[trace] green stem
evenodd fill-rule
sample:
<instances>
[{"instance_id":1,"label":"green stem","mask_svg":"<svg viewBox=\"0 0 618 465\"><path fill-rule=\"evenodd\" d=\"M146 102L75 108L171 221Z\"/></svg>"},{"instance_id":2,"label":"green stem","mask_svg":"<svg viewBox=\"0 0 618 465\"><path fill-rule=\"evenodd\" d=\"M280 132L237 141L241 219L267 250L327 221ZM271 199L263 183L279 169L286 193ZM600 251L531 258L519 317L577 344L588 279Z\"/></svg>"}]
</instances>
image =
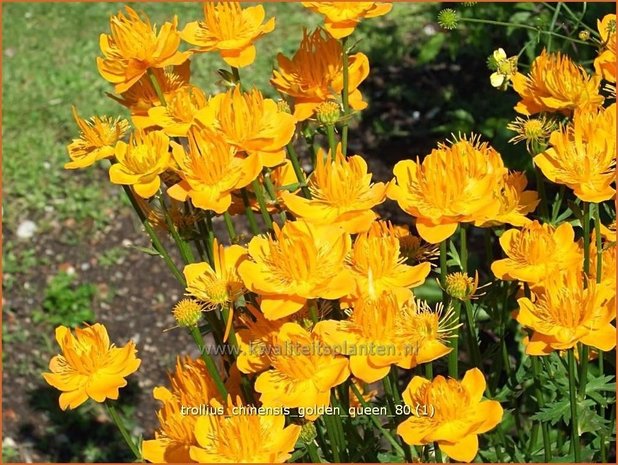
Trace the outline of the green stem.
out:
<instances>
[{"instance_id":1,"label":"green stem","mask_svg":"<svg viewBox=\"0 0 618 465\"><path fill-rule=\"evenodd\" d=\"M330 124L326 124L326 129L328 141L331 157L335 158L334 157L336 153L336 146L335 129L334 125Z\"/></svg>"},{"instance_id":2,"label":"green stem","mask_svg":"<svg viewBox=\"0 0 618 465\"><path fill-rule=\"evenodd\" d=\"M596 203L594 213L595 234L596 250L596 284L600 283L602 279L603 264L602 259L602 255L603 251L602 246L600 213L600 205ZM603 463L607 461L606 454L606 447L604 435L600 435L601 449L601 462ZM599 375L604 376L604 361L603 352L600 351L598 355L598 361ZM599 407L599 415L603 418L605 418L605 407L600 404Z\"/></svg>"},{"instance_id":3,"label":"green stem","mask_svg":"<svg viewBox=\"0 0 618 465\"><path fill-rule=\"evenodd\" d=\"M335 429L338 439L339 449L341 456L342 460L348 461L348 456L346 440L341 415L333 415ZM331 403L334 407L338 407L341 411L341 406L335 394L335 390L331 390Z\"/></svg>"},{"instance_id":4,"label":"green stem","mask_svg":"<svg viewBox=\"0 0 618 465\"><path fill-rule=\"evenodd\" d=\"M465 300L464 303L466 314L468 333L469 347L471 355L473 366L481 368L481 360L479 347L476 336L475 328L475 324L472 305L470 300Z\"/></svg>"},{"instance_id":5,"label":"green stem","mask_svg":"<svg viewBox=\"0 0 618 465\"><path fill-rule=\"evenodd\" d=\"M448 373L451 378L458 379L458 359L459 339L459 335L455 335L450 341L452 349L448 357ZM461 314L461 301L455 300L453 304L454 316L455 324L458 325L460 320Z\"/></svg>"},{"instance_id":6,"label":"green stem","mask_svg":"<svg viewBox=\"0 0 618 465\"><path fill-rule=\"evenodd\" d=\"M319 320L318 315L317 303L316 300L310 300L308 303L308 308L311 319L314 325L317 324L318 320Z\"/></svg>"},{"instance_id":7,"label":"green stem","mask_svg":"<svg viewBox=\"0 0 618 465\"><path fill-rule=\"evenodd\" d=\"M344 120L342 131L342 151L345 156L347 154L348 136L348 125L349 103L349 58L346 51L347 37L342 39L341 40L342 49L343 83L342 95L343 113L343 122Z\"/></svg>"},{"instance_id":8,"label":"green stem","mask_svg":"<svg viewBox=\"0 0 618 465\"><path fill-rule=\"evenodd\" d=\"M548 31L544 31L537 28L536 27L523 24L518 24L514 23L482 19L472 18L460 18L460 22L464 22L486 24L509 27L521 28L534 31L540 34L544 34L549 35L567 40L572 42L589 46L593 44L556 33Z\"/></svg>"},{"instance_id":9,"label":"green stem","mask_svg":"<svg viewBox=\"0 0 618 465\"><path fill-rule=\"evenodd\" d=\"M197 326L189 328L191 334L195 342L199 349L202 358L210 375L214 382L223 400L227 399L227 391L225 386L214 361L206 350L203 338Z\"/></svg>"},{"instance_id":10,"label":"green stem","mask_svg":"<svg viewBox=\"0 0 618 465\"><path fill-rule=\"evenodd\" d=\"M192 252L188 244L180 236L166 205L162 192L158 197L165 220L168 228L179 250L185 264L189 264L194 262L194 257Z\"/></svg>"},{"instance_id":11,"label":"green stem","mask_svg":"<svg viewBox=\"0 0 618 465\"><path fill-rule=\"evenodd\" d=\"M301 187L301 191L304 197L311 200L311 194L307 186L306 178L304 173L300 165L299 159L297 154L294 148L292 143L290 142L287 147L288 156L292 164L294 172Z\"/></svg>"},{"instance_id":12,"label":"green stem","mask_svg":"<svg viewBox=\"0 0 618 465\"><path fill-rule=\"evenodd\" d=\"M468 258L466 226L462 223L460 226L460 258L462 270L466 274L468 270Z\"/></svg>"},{"instance_id":13,"label":"green stem","mask_svg":"<svg viewBox=\"0 0 618 465\"><path fill-rule=\"evenodd\" d=\"M144 214L136 200L130 186L123 185L123 188L132 206L138 215L144 227L150 238L154 248L161 256L174 276L184 289L186 286L186 282L183 275L173 261L154 230L152 226Z\"/></svg>"},{"instance_id":14,"label":"green stem","mask_svg":"<svg viewBox=\"0 0 618 465\"><path fill-rule=\"evenodd\" d=\"M549 30L550 34L553 33L555 26L562 4L558 2L556 7L554 11L554 14L552 18ZM553 36L551 34L548 38L547 45L547 52L551 52L551 48Z\"/></svg>"},{"instance_id":15,"label":"green stem","mask_svg":"<svg viewBox=\"0 0 618 465\"><path fill-rule=\"evenodd\" d=\"M225 211L223 217L224 215L224 220L228 235L232 244L236 243L237 237L237 236L234 224L232 219L231 216L228 211Z\"/></svg>"},{"instance_id":16,"label":"green stem","mask_svg":"<svg viewBox=\"0 0 618 465\"><path fill-rule=\"evenodd\" d=\"M321 463L321 461L318 454L317 448L314 442L313 442L306 444L307 448L307 452L311 463Z\"/></svg>"},{"instance_id":17,"label":"green stem","mask_svg":"<svg viewBox=\"0 0 618 465\"><path fill-rule=\"evenodd\" d=\"M273 225L273 221L268 210L264 195L264 191L262 186L256 178L252 183L253 190L254 190L263 220L268 230L272 230Z\"/></svg>"},{"instance_id":18,"label":"green stem","mask_svg":"<svg viewBox=\"0 0 618 465\"><path fill-rule=\"evenodd\" d=\"M339 444L337 432L336 427L333 422L333 415L324 415L322 416L326 429L327 433L330 443L332 451L334 462L337 463L341 462L341 458L339 450Z\"/></svg>"},{"instance_id":19,"label":"green stem","mask_svg":"<svg viewBox=\"0 0 618 465\"><path fill-rule=\"evenodd\" d=\"M122 419L116 409L114 405L110 402L105 402L105 405L110 416L116 425L122 436L124 440L129 447L138 462L142 462L142 455L140 452L138 445L136 445L132 437L126 428Z\"/></svg>"},{"instance_id":20,"label":"green stem","mask_svg":"<svg viewBox=\"0 0 618 465\"><path fill-rule=\"evenodd\" d=\"M587 287L587 280L590 273L590 203L584 201L583 206L583 237L584 259L583 267L584 273L584 287ZM580 399L584 400L586 391L589 351L588 345L582 344L580 359L579 392Z\"/></svg>"},{"instance_id":21,"label":"green stem","mask_svg":"<svg viewBox=\"0 0 618 465\"><path fill-rule=\"evenodd\" d=\"M399 455L403 456L406 454L396 439L391 435L389 431L385 429L375 415L371 414L369 416L371 421L376 427L384 436L386 440L390 443L393 448ZM369 404L365 400L357 387L354 383L351 383L350 386L356 396L358 400L364 408L369 408Z\"/></svg>"},{"instance_id":22,"label":"green stem","mask_svg":"<svg viewBox=\"0 0 618 465\"><path fill-rule=\"evenodd\" d=\"M543 409L545 405L544 396L541 387L540 370L538 358L535 356L531 356L531 360L535 382L535 394L539 411ZM552 456L550 439L548 426L547 422L542 421L540 422L542 431L544 454L544 458L545 462L551 462Z\"/></svg>"},{"instance_id":23,"label":"green stem","mask_svg":"<svg viewBox=\"0 0 618 465\"><path fill-rule=\"evenodd\" d=\"M205 250L208 263L212 266L214 266L213 243L211 237L211 232L206 224L202 218L197 224L206 248ZM206 212L209 214L211 212Z\"/></svg>"},{"instance_id":24,"label":"green stem","mask_svg":"<svg viewBox=\"0 0 618 465\"><path fill-rule=\"evenodd\" d=\"M238 68L232 66L231 68L234 82L239 88L240 90L241 88L241 81Z\"/></svg>"},{"instance_id":25,"label":"green stem","mask_svg":"<svg viewBox=\"0 0 618 465\"><path fill-rule=\"evenodd\" d=\"M147 73L152 84L156 94L160 102L161 106L167 106L165 98L159 83L154 73L151 68L147 68Z\"/></svg>"},{"instance_id":26,"label":"green stem","mask_svg":"<svg viewBox=\"0 0 618 465\"><path fill-rule=\"evenodd\" d=\"M578 415L577 410L576 387L575 373L576 369L575 361L574 348L568 349L568 365L569 387L571 418L570 425L571 423L571 442L574 453L574 458L576 463L581 462L581 456L580 443L578 431Z\"/></svg>"},{"instance_id":27,"label":"green stem","mask_svg":"<svg viewBox=\"0 0 618 465\"><path fill-rule=\"evenodd\" d=\"M245 209L245 214L249 223L249 227L253 235L257 235L261 233L260 232L256 219L251 206L248 194L246 188L241 189L241 194L243 202Z\"/></svg>"}]
</instances>

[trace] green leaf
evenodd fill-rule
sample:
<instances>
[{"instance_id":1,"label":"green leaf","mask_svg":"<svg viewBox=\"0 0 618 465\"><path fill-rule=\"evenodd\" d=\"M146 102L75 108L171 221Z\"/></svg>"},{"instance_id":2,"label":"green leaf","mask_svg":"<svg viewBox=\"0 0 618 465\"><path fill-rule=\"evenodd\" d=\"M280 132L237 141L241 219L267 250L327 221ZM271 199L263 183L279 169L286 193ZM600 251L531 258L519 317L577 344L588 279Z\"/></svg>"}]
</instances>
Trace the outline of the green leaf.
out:
<instances>
[{"instance_id":1,"label":"green leaf","mask_svg":"<svg viewBox=\"0 0 618 465\"><path fill-rule=\"evenodd\" d=\"M405 458L397 454L395 454L391 452L381 452L383 453L378 453L378 459L380 463L405 463Z\"/></svg>"},{"instance_id":2,"label":"green leaf","mask_svg":"<svg viewBox=\"0 0 618 465\"><path fill-rule=\"evenodd\" d=\"M438 33L429 39L423 46L418 56L418 63L423 64L432 61L439 53L446 39L447 33Z\"/></svg>"}]
</instances>

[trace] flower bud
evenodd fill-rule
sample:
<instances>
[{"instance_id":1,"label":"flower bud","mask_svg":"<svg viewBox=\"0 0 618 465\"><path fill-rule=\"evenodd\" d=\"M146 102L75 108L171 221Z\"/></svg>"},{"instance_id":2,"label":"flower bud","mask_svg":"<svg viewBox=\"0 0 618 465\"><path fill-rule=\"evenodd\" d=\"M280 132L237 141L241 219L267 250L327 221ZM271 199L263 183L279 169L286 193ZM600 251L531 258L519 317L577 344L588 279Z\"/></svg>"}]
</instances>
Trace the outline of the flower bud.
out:
<instances>
[{"instance_id":1,"label":"flower bud","mask_svg":"<svg viewBox=\"0 0 618 465\"><path fill-rule=\"evenodd\" d=\"M457 272L446 275L446 291L450 296L459 300L468 300L472 298L478 287L478 275L474 278L470 277L467 273Z\"/></svg>"},{"instance_id":2,"label":"flower bud","mask_svg":"<svg viewBox=\"0 0 618 465\"><path fill-rule=\"evenodd\" d=\"M203 305L192 299L184 299L177 303L172 311L174 317L178 325L182 327L195 327L199 321L204 308Z\"/></svg>"},{"instance_id":3,"label":"flower bud","mask_svg":"<svg viewBox=\"0 0 618 465\"><path fill-rule=\"evenodd\" d=\"M319 104L316 109L317 120L324 125L333 125L339 120L341 113L340 105L333 101L327 101Z\"/></svg>"},{"instance_id":4,"label":"flower bud","mask_svg":"<svg viewBox=\"0 0 618 465\"><path fill-rule=\"evenodd\" d=\"M437 18L438 24L443 28L449 30L455 30L458 26L459 18L459 14L453 9L448 8L440 11Z\"/></svg>"}]
</instances>

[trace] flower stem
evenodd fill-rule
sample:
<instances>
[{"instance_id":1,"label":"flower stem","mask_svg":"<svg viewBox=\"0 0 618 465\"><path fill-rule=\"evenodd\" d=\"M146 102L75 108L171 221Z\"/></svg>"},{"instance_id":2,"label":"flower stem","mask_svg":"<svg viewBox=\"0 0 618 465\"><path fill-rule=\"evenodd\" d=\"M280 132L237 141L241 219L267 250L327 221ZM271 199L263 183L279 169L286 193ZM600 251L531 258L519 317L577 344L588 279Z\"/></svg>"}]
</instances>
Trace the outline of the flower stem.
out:
<instances>
[{"instance_id":1,"label":"flower stem","mask_svg":"<svg viewBox=\"0 0 618 465\"><path fill-rule=\"evenodd\" d=\"M395 451L400 455L405 456L404 451L396 439L391 435L389 431L385 429L375 415L369 414L370 419L379 431L383 434L385 438L392 446ZM357 387L354 383L350 383L350 387L363 407L368 408L369 404L365 400Z\"/></svg>"},{"instance_id":2,"label":"flower stem","mask_svg":"<svg viewBox=\"0 0 618 465\"><path fill-rule=\"evenodd\" d=\"M307 444L307 452L311 461L311 463L321 463L321 461L319 457L316 445L312 442Z\"/></svg>"},{"instance_id":3,"label":"flower stem","mask_svg":"<svg viewBox=\"0 0 618 465\"><path fill-rule=\"evenodd\" d=\"M452 350L449 354L448 361L448 372L449 376L455 379L458 379L458 359L459 337L458 336L451 338L451 344ZM461 312L461 301L455 300L453 304L454 314L454 319L458 325L459 324Z\"/></svg>"},{"instance_id":4,"label":"flower stem","mask_svg":"<svg viewBox=\"0 0 618 465\"><path fill-rule=\"evenodd\" d=\"M214 361L206 350L204 341L202 335L197 326L189 328L193 338L200 351L201 356L206 366L207 370L212 378L223 400L227 399L227 391L225 386Z\"/></svg>"},{"instance_id":5,"label":"flower stem","mask_svg":"<svg viewBox=\"0 0 618 465\"><path fill-rule=\"evenodd\" d=\"M463 273L467 273L468 269L468 258L466 226L462 223L460 226L460 260Z\"/></svg>"},{"instance_id":6,"label":"flower stem","mask_svg":"<svg viewBox=\"0 0 618 465\"><path fill-rule=\"evenodd\" d=\"M571 443L574 454L574 462L581 462L581 454L578 430L578 417L577 410L576 387L575 372L576 368L575 363L575 356L574 352L575 348L568 349L568 365L569 387L570 400L571 418Z\"/></svg>"},{"instance_id":7,"label":"flower stem","mask_svg":"<svg viewBox=\"0 0 618 465\"><path fill-rule=\"evenodd\" d=\"M307 186L306 179L305 175L301 168L297 153L294 148L292 143L290 142L287 147L288 156L292 164L294 172L301 187L301 191L304 197L311 200L311 194Z\"/></svg>"},{"instance_id":8,"label":"flower stem","mask_svg":"<svg viewBox=\"0 0 618 465\"><path fill-rule=\"evenodd\" d=\"M326 127L328 142L329 147L331 156L332 157L334 158L336 151L336 146L335 129L334 125L330 124L328 124L324 127Z\"/></svg>"},{"instance_id":9,"label":"flower stem","mask_svg":"<svg viewBox=\"0 0 618 465\"><path fill-rule=\"evenodd\" d=\"M192 252L189 246L180 236L166 205L162 192L158 197L165 220L168 228L179 250L185 264L188 264L194 262L194 257Z\"/></svg>"},{"instance_id":10,"label":"flower stem","mask_svg":"<svg viewBox=\"0 0 618 465\"><path fill-rule=\"evenodd\" d=\"M342 96L343 112L343 118L344 122L342 130L342 152L345 156L347 154L348 134L348 118L347 118L349 111L349 58L346 51L347 37L341 39L342 50L343 82Z\"/></svg>"},{"instance_id":11,"label":"flower stem","mask_svg":"<svg viewBox=\"0 0 618 465\"><path fill-rule=\"evenodd\" d=\"M157 96L160 102L161 106L167 106L165 98L159 83L154 73L151 68L148 68L147 73Z\"/></svg>"},{"instance_id":12,"label":"flower stem","mask_svg":"<svg viewBox=\"0 0 618 465\"><path fill-rule=\"evenodd\" d=\"M469 299L464 301L464 303L466 314L468 332L469 348L473 366L481 368L481 360L479 347L477 339L475 332L475 326L473 310L472 305Z\"/></svg>"},{"instance_id":13,"label":"flower stem","mask_svg":"<svg viewBox=\"0 0 618 465\"><path fill-rule=\"evenodd\" d=\"M531 356L531 360L534 377L535 387L535 395L537 399L537 403L539 410L543 409L545 405L544 396L541 387L539 359L535 356ZM541 425L543 441L544 455L545 462L551 462L552 456L548 425L547 422L541 421Z\"/></svg>"},{"instance_id":14,"label":"flower stem","mask_svg":"<svg viewBox=\"0 0 618 465\"><path fill-rule=\"evenodd\" d=\"M245 214L247 218L249 225L250 231L251 229L252 234L257 235L261 233L258 227L257 222L250 203L248 194L246 188L241 189L241 194L243 202L245 209Z\"/></svg>"},{"instance_id":15,"label":"flower stem","mask_svg":"<svg viewBox=\"0 0 618 465\"><path fill-rule=\"evenodd\" d=\"M273 221L268 210L264 195L264 191L262 186L256 178L252 183L252 186L255 193L263 220L268 230L272 230L273 225Z\"/></svg>"},{"instance_id":16,"label":"flower stem","mask_svg":"<svg viewBox=\"0 0 618 465\"><path fill-rule=\"evenodd\" d=\"M594 216L596 251L596 280L597 284L601 282L603 269L602 254L603 253L602 246L601 230L600 211L600 205L596 203L594 211ZM602 433L600 437L601 447L601 462L606 462L606 445L604 436ZM604 376L604 361L603 352L599 352L598 359L599 376ZM603 418L605 418L605 408L601 403L599 406L599 415Z\"/></svg>"},{"instance_id":17,"label":"flower stem","mask_svg":"<svg viewBox=\"0 0 618 465\"><path fill-rule=\"evenodd\" d=\"M554 11L554 14L552 18L549 31L550 33L547 43L547 52L551 52L552 41L553 37L551 34L554 30L556 22L558 18L562 4L558 2Z\"/></svg>"},{"instance_id":18,"label":"flower stem","mask_svg":"<svg viewBox=\"0 0 618 465\"><path fill-rule=\"evenodd\" d=\"M130 186L123 185L123 188L132 206L138 215L144 227L150 238L154 248L161 256L174 276L184 289L186 286L186 282L183 275L173 261L166 249L163 245L146 216L144 214L136 200Z\"/></svg>"},{"instance_id":19,"label":"flower stem","mask_svg":"<svg viewBox=\"0 0 618 465\"><path fill-rule=\"evenodd\" d=\"M135 444L135 442L126 428L124 422L117 411L114 405L110 402L105 402L106 408L110 416L116 425L122 436L124 440L129 447L135 457L137 462L142 462L142 455L139 449L139 446Z\"/></svg>"},{"instance_id":20,"label":"flower stem","mask_svg":"<svg viewBox=\"0 0 618 465\"><path fill-rule=\"evenodd\" d=\"M590 273L590 203L584 201L583 206L583 238L584 260L583 267L584 275L584 287L587 287L587 280ZM579 398L583 400L585 398L587 379L589 349L587 345L582 344L580 359L579 393Z\"/></svg>"},{"instance_id":21,"label":"flower stem","mask_svg":"<svg viewBox=\"0 0 618 465\"><path fill-rule=\"evenodd\" d=\"M224 215L224 220L230 241L233 245L236 242L237 238L237 236L234 224L232 219L231 216L228 211L225 211L223 217Z\"/></svg>"}]
</instances>

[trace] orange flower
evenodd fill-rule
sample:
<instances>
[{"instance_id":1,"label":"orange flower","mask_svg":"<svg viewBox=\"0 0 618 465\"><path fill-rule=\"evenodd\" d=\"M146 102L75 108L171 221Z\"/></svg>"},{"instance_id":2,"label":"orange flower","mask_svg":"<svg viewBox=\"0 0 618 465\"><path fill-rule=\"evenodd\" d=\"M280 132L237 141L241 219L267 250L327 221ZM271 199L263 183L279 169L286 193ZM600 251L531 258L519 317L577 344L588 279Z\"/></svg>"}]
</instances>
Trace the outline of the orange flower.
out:
<instances>
[{"instance_id":1,"label":"orange flower","mask_svg":"<svg viewBox=\"0 0 618 465\"><path fill-rule=\"evenodd\" d=\"M360 298L354 302L354 308L348 320L326 320L318 322L314 331L321 335L325 343L331 346L334 351L341 352L350 357L350 368L354 376L369 384L381 379L387 375L392 364L408 369L444 356L452 350L443 343L452 333L454 328L450 321L452 313L450 310L443 316L440 308L434 313L425 302L412 299L400 303L393 292L373 296Z\"/></svg>"},{"instance_id":2,"label":"orange flower","mask_svg":"<svg viewBox=\"0 0 618 465\"><path fill-rule=\"evenodd\" d=\"M582 68L573 63L570 58L559 53L548 53L544 50L534 61L531 66L530 73L526 76L518 72L513 79L513 87L522 99L515 107L516 111L525 115L529 115L545 111L550 112L560 112L569 116L574 110L588 107L594 109L601 105L604 99L598 92L601 77L595 75L591 76Z\"/></svg>"},{"instance_id":3,"label":"orange flower","mask_svg":"<svg viewBox=\"0 0 618 465\"><path fill-rule=\"evenodd\" d=\"M450 237L455 231L460 222L483 221L498 214L501 205L494 197L494 193L507 172L499 153L486 143L481 143L474 137L470 140L463 138L449 145L441 144L421 161L404 160L397 163L394 168L397 184L390 189L388 197L397 201L400 207L409 214L416 217L416 225L419 235L426 241L436 244Z\"/></svg>"},{"instance_id":4,"label":"orange flower","mask_svg":"<svg viewBox=\"0 0 618 465\"><path fill-rule=\"evenodd\" d=\"M580 265L583 259L581 250L574 240L574 231L570 223L564 223L556 228L547 224L541 224L535 221L524 226L521 230L511 229L503 233L500 239L500 244L508 258L495 261L491 266L492 272L501 280L518 280L530 283L539 283L548 277L562 270L569 269Z\"/></svg>"},{"instance_id":5,"label":"orange flower","mask_svg":"<svg viewBox=\"0 0 618 465\"><path fill-rule=\"evenodd\" d=\"M111 17L110 22L111 35L101 34L100 39L100 47L104 57L97 57L97 64L100 74L108 81L114 84L117 93L125 92L143 76L150 68L163 68L167 66L179 65L188 59L191 53L177 51L180 44L180 36L176 29L178 19L174 17L173 23L165 22L157 34L156 27L152 27L148 18L142 19L136 11L126 5L127 17L121 12Z\"/></svg>"},{"instance_id":6,"label":"orange flower","mask_svg":"<svg viewBox=\"0 0 618 465\"><path fill-rule=\"evenodd\" d=\"M313 11L321 14L325 16L325 28L334 38L339 39L346 37L353 33L354 29L361 20L365 18L371 18L384 15L391 11L392 5L388 3L370 2L302 2L303 5Z\"/></svg>"},{"instance_id":7,"label":"orange flower","mask_svg":"<svg viewBox=\"0 0 618 465\"><path fill-rule=\"evenodd\" d=\"M131 114L133 124L140 129L144 129L155 125L155 123L148 116L148 111L154 107L162 104L154 88L151 80L149 76L144 75L132 86L126 91L119 96L108 94L107 95L122 105L128 108ZM159 85L165 100L169 101L177 91L188 85L190 76L190 59L179 65L167 69L153 68L152 71Z\"/></svg>"},{"instance_id":8,"label":"orange flower","mask_svg":"<svg viewBox=\"0 0 618 465\"><path fill-rule=\"evenodd\" d=\"M603 79L612 83L616 83L616 65L617 61L616 56L616 14L608 14L601 20L597 20L597 26L603 45L597 57L594 62L594 66L597 74L602 75Z\"/></svg>"},{"instance_id":9,"label":"orange flower","mask_svg":"<svg viewBox=\"0 0 618 465\"><path fill-rule=\"evenodd\" d=\"M354 296L359 297L364 295L377 296L386 291L392 291L402 301L412 296L410 288L418 287L424 282L431 269L430 263L426 262L413 266L404 264L405 259L400 252L400 242L390 223L380 221L371 224L369 231L358 235L355 240L353 247L346 261L346 265L350 270L356 285Z\"/></svg>"},{"instance_id":10,"label":"orange flower","mask_svg":"<svg viewBox=\"0 0 618 465\"><path fill-rule=\"evenodd\" d=\"M160 131L145 132L137 129L131 136L128 143L119 140L115 148L115 155L118 162L110 167L109 176L112 183L124 185L133 185L135 192L142 198L152 197L159 189L161 184L160 175L169 168L170 161L169 144L169 137Z\"/></svg>"},{"instance_id":11,"label":"orange flower","mask_svg":"<svg viewBox=\"0 0 618 465\"><path fill-rule=\"evenodd\" d=\"M526 347L526 354L531 355L546 355L555 350L564 350L572 348L580 343L605 351L612 350L616 344L616 328L610 324L615 317L615 289L605 283L597 284L591 280L587 280L579 270L570 270L548 276L543 285L533 290L534 296L532 300L524 297L518 300L519 310L515 312L515 317L520 324L534 331Z\"/></svg>"},{"instance_id":12,"label":"orange flower","mask_svg":"<svg viewBox=\"0 0 618 465\"><path fill-rule=\"evenodd\" d=\"M229 397L226 408L217 402L213 402L213 408L225 409L223 415L213 414L200 416L196 421L195 434L198 445L190 447L190 456L192 460L201 463L282 463L289 459L301 432L301 426L293 424L285 427L285 415L245 413L240 409L253 407L243 405L238 397L235 405Z\"/></svg>"},{"instance_id":13,"label":"orange flower","mask_svg":"<svg viewBox=\"0 0 618 465\"><path fill-rule=\"evenodd\" d=\"M64 169L71 169L84 168L90 166L99 160L113 156L115 144L121 139L129 128L129 124L126 120L119 118L115 120L105 116L101 117L93 116L90 121L80 118L76 108L72 107L73 116L80 130L79 138L73 140L67 147L68 153L71 160L64 165Z\"/></svg>"},{"instance_id":14,"label":"orange flower","mask_svg":"<svg viewBox=\"0 0 618 465\"><path fill-rule=\"evenodd\" d=\"M265 11L262 5L254 6L242 9L238 2L205 2L203 6L204 10L204 20L188 23L182 32L182 39L189 43L198 47L194 52L200 52L219 51L223 59L228 65L239 68L252 64L257 52L253 43L264 35L275 30L275 17L263 24L265 17Z\"/></svg>"},{"instance_id":15,"label":"orange flower","mask_svg":"<svg viewBox=\"0 0 618 465\"><path fill-rule=\"evenodd\" d=\"M377 216L371 209L385 200L388 184L381 183L371 184L371 174L367 172L367 164L361 156L355 155L346 158L342 151L339 143L335 156L331 153L327 156L320 150L317 156L317 164L314 171L309 180L309 187L313 199L308 200L298 195L287 192L282 192L281 196L286 206L295 216L316 224L339 224L350 234L367 231L373 221Z\"/></svg>"},{"instance_id":16,"label":"orange flower","mask_svg":"<svg viewBox=\"0 0 618 465\"><path fill-rule=\"evenodd\" d=\"M436 441L441 451L456 461L471 462L478 453L478 435L489 431L502 421L503 410L499 402L491 400L482 401L482 397L486 387L486 383L482 373L476 368L467 371L461 382L454 379L438 376L431 381L419 376L413 378L402 395L404 401L414 414L398 426L397 432L409 445L426 445Z\"/></svg>"},{"instance_id":17,"label":"orange flower","mask_svg":"<svg viewBox=\"0 0 618 465\"><path fill-rule=\"evenodd\" d=\"M122 347L115 347L110 341L106 328L98 323L81 329L77 328L74 336L69 327L61 326L57 327L55 332L56 340L61 348L62 354L54 356L50 361L49 365L50 373L43 373L43 377L47 383L61 391L59 402L61 410L76 408L90 398L97 402L103 402L107 399L118 399L120 388L127 385L125 378L137 370L141 362L136 356L135 344L131 341Z\"/></svg>"},{"instance_id":18,"label":"orange flower","mask_svg":"<svg viewBox=\"0 0 618 465\"><path fill-rule=\"evenodd\" d=\"M187 284L187 293L204 302L208 310L221 306L233 304L243 291L244 287L237 271L238 266L246 257L247 250L239 245L232 245L228 247L219 244L216 237L213 242L214 268L207 262L187 264L183 271Z\"/></svg>"},{"instance_id":19,"label":"orange flower","mask_svg":"<svg viewBox=\"0 0 618 465\"><path fill-rule=\"evenodd\" d=\"M172 142L173 156L180 168L179 174L183 180L168 189L168 195L176 200L183 201L189 198L196 207L206 210L212 210L220 214L226 211L231 203L231 192L244 187L251 183L258 175L261 169L258 156L254 154L242 159L236 155L236 149L225 142L222 136L207 129L195 129L188 131L188 151L180 145Z\"/></svg>"},{"instance_id":20,"label":"orange flower","mask_svg":"<svg viewBox=\"0 0 618 465\"><path fill-rule=\"evenodd\" d=\"M175 372L169 375L171 389L161 386L154 388L152 396L163 404L157 415L159 426L154 439L142 441L142 453L144 459L154 463L175 463L192 462L190 455L190 447L199 445L195 436L195 428L198 416L190 413L186 410L209 405L212 399L218 398L218 392L202 359L194 359L187 357L178 357Z\"/></svg>"},{"instance_id":21,"label":"orange flower","mask_svg":"<svg viewBox=\"0 0 618 465\"><path fill-rule=\"evenodd\" d=\"M273 237L255 236L248 245L250 259L240 264L238 271L247 288L262 296L261 308L267 319L278 319L294 313L302 309L308 299L336 299L351 293L353 285L349 271L344 268L344 259L350 248L350 236L340 228L333 226L317 226L299 220L294 222L286 222L281 229L275 223Z\"/></svg>"},{"instance_id":22,"label":"orange flower","mask_svg":"<svg viewBox=\"0 0 618 465\"><path fill-rule=\"evenodd\" d=\"M596 111L576 111L572 123L560 130L553 132L550 138L551 147L534 158L534 162L551 181L565 185L574 190L575 195L584 201L596 203L611 199L615 196L615 189L610 185L615 182L616 152L616 103L605 109L601 107Z\"/></svg>"},{"instance_id":23,"label":"orange flower","mask_svg":"<svg viewBox=\"0 0 618 465\"><path fill-rule=\"evenodd\" d=\"M275 348L271 357L272 369L261 373L257 378L255 384L255 390L261 394L260 401L265 407L281 407L313 409L330 406L330 389L344 382L349 376L348 360L342 356L333 354L323 348L319 334L315 331L310 333L297 323L284 323L276 337ZM307 411L306 418L313 420L320 415Z\"/></svg>"},{"instance_id":24,"label":"orange flower","mask_svg":"<svg viewBox=\"0 0 618 465\"><path fill-rule=\"evenodd\" d=\"M217 95L211 99L210 104L214 112L215 123L213 123L224 135L228 143L236 147L238 151L258 155L264 166L272 167L282 163L286 160L285 147L292 139L295 129L295 120L293 116L280 110L276 102L271 99L264 99L260 91L256 89L244 93L236 86L226 93Z\"/></svg>"},{"instance_id":25,"label":"orange flower","mask_svg":"<svg viewBox=\"0 0 618 465\"><path fill-rule=\"evenodd\" d=\"M499 204L499 210L491 217L475 221L475 226L486 227L490 227L502 224L509 224L515 226L522 226L532 221L526 215L534 211L540 200L536 191L526 191L527 179L524 173L520 172L506 173L502 182L497 184L494 192L494 196Z\"/></svg>"},{"instance_id":26,"label":"orange flower","mask_svg":"<svg viewBox=\"0 0 618 465\"><path fill-rule=\"evenodd\" d=\"M196 124L197 121L212 119L212 110L208 105L208 99L201 89L192 85L185 85L179 89L167 100L165 105L158 105L153 107L148 110L148 121L147 126L159 126L169 137L185 137L192 125Z\"/></svg>"},{"instance_id":27,"label":"orange flower","mask_svg":"<svg viewBox=\"0 0 618 465\"><path fill-rule=\"evenodd\" d=\"M321 29L318 29L309 35L305 30L299 49L291 60L281 54L277 57L279 69L274 71L271 81L276 90L293 98L294 102L294 115L299 122L311 117L320 103L338 99L343 87L343 50L340 42L324 33ZM349 77L348 86L350 107L355 110L362 110L368 105L363 101L358 86L368 76L369 70L368 58L362 52L349 56Z\"/></svg>"}]
</instances>

